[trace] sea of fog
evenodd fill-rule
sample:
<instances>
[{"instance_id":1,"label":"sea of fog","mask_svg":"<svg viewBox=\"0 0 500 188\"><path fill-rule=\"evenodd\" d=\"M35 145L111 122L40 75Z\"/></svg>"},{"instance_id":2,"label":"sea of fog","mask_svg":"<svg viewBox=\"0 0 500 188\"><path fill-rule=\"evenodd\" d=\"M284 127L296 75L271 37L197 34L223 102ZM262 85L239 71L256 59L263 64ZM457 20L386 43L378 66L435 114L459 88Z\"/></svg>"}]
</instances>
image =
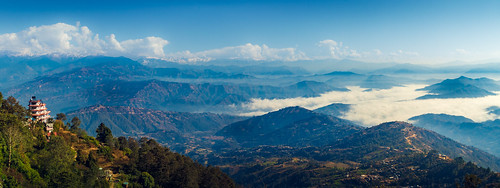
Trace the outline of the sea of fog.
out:
<instances>
[{"instance_id":1,"label":"sea of fog","mask_svg":"<svg viewBox=\"0 0 500 188\"><path fill-rule=\"evenodd\" d=\"M334 103L338 103L351 104L351 108L342 118L356 122L365 126L373 126L384 122L393 121L406 121L411 117L428 113L442 113L452 115L464 116L478 122L489 120L498 119L498 115L488 113L487 108L493 106L500 106L500 95L490 96L479 98L432 99L420 100L416 100L416 98L425 95L426 91L417 91L415 90L427 86L425 85L407 85L400 87L394 87L390 89L379 89L368 90L364 88L356 87L348 87L349 92L343 92L335 91L324 93L317 97L310 97L306 98L302 97L283 99L252 99L251 102L243 104L240 106L246 113L239 114L247 116L260 115L286 107L291 106L300 106L312 110Z\"/></svg>"}]
</instances>

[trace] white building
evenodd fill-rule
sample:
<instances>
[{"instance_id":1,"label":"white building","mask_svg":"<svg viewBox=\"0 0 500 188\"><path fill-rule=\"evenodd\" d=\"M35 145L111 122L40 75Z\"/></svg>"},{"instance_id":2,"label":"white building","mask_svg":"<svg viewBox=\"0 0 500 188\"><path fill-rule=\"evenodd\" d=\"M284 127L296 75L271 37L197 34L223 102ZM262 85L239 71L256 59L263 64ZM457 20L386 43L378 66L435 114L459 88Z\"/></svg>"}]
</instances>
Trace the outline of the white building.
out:
<instances>
[{"instance_id":1,"label":"white building","mask_svg":"<svg viewBox=\"0 0 500 188\"><path fill-rule=\"evenodd\" d=\"M47 110L46 105L46 104L41 101L36 99L36 96L32 96L32 97L29 102L29 109L31 112L32 120L37 121L41 121L45 123L47 123L48 118L50 118L50 111Z\"/></svg>"}]
</instances>

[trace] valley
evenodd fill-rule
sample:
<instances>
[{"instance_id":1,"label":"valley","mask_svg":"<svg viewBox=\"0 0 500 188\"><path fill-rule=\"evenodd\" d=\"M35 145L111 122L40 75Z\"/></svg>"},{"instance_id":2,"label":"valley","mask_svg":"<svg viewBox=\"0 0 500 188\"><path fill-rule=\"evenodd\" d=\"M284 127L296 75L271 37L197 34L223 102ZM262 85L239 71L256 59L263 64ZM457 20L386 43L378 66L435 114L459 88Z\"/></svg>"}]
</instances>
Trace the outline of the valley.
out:
<instances>
[{"instance_id":1,"label":"valley","mask_svg":"<svg viewBox=\"0 0 500 188\"><path fill-rule=\"evenodd\" d=\"M309 73L304 68L281 66L270 66L270 72L259 72L249 67L196 66L182 65L158 61L145 63L126 58L89 57L60 63L61 68L39 71L40 76L13 86L6 87L6 94L21 98L28 98L33 95L44 99L53 113L65 113L68 121L76 117L81 121L80 128L90 135L95 135L96 128L102 123L106 124L114 135L138 139L149 138L204 165L218 166L239 184L250 187L258 187L262 185L306 187L313 186L374 186L443 185L450 186L463 181L464 176L472 172L483 180L483 185L495 185L499 180L500 163L494 129L496 113L495 102L488 107L481 107L485 115L492 119L479 124L470 119L459 116L409 113L407 118L400 119L396 116L384 117L399 121L365 124L353 115L367 112L359 111L362 106L373 105L371 113L382 115L384 106L376 107L377 101L388 103L380 98L364 98L360 96L383 96L398 103L411 102L417 104L420 100L424 104L431 100L479 100L485 97L495 97L500 86L497 81L486 78L473 79L463 76L442 81L431 78L414 79L403 71L397 71L387 75L380 75L391 69L365 70L358 73L344 70L321 73ZM414 94L407 95L408 84L415 84ZM401 92L401 96L391 94L392 91ZM433 178L433 174L439 174L439 179ZM452 175L446 169L454 169Z\"/></svg>"},{"instance_id":2,"label":"valley","mask_svg":"<svg viewBox=\"0 0 500 188\"><path fill-rule=\"evenodd\" d=\"M408 0L292 1L232 0L50 1L2 1L0 11L0 188L48 187L145 188L247 188L400 187L461 188L500 187L500 45L500 1L482 0L444 0L422 1Z\"/></svg>"}]
</instances>

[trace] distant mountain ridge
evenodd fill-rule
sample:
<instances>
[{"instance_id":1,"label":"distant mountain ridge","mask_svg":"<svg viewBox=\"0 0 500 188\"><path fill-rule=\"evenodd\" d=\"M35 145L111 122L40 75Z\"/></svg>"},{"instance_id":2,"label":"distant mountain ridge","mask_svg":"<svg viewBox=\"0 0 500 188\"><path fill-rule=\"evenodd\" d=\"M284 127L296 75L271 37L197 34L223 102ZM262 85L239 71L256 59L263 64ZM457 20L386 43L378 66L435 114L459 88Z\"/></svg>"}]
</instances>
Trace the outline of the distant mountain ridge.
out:
<instances>
[{"instance_id":1,"label":"distant mountain ridge","mask_svg":"<svg viewBox=\"0 0 500 188\"><path fill-rule=\"evenodd\" d=\"M336 71L321 75L321 77L326 77L329 79L325 82L333 86L338 87L355 86L359 86L363 88L376 89L389 89L393 87L401 86L401 85L409 80L400 78L397 79L391 76L379 75L368 75L358 74L353 72L343 71Z\"/></svg>"},{"instance_id":2,"label":"distant mountain ridge","mask_svg":"<svg viewBox=\"0 0 500 188\"><path fill-rule=\"evenodd\" d=\"M353 72L347 71L335 71L328 73L322 75L331 76L359 76L361 75Z\"/></svg>"},{"instance_id":3,"label":"distant mountain ridge","mask_svg":"<svg viewBox=\"0 0 500 188\"><path fill-rule=\"evenodd\" d=\"M455 116L444 114L424 114L422 115L416 116L409 119L411 121L417 126L432 130L446 136L465 144L474 146L500 157L500 139L498 136L500 133L500 124L499 120L480 122L476 122L462 116Z\"/></svg>"},{"instance_id":4,"label":"distant mountain ridge","mask_svg":"<svg viewBox=\"0 0 500 188\"><path fill-rule=\"evenodd\" d=\"M73 58L53 58L45 56L34 57L30 57L10 56L0 55L0 88L5 88L13 86L30 80L52 70L59 68L63 62L72 61Z\"/></svg>"},{"instance_id":5,"label":"distant mountain ridge","mask_svg":"<svg viewBox=\"0 0 500 188\"><path fill-rule=\"evenodd\" d=\"M370 75L362 82L361 82L360 86L363 88L385 89L389 89L393 87L401 86L400 82L393 78L393 77L382 75Z\"/></svg>"},{"instance_id":6,"label":"distant mountain ridge","mask_svg":"<svg viewBox=\"0 0 500 188\"><path fill-rule=\"evenodd\" d=\"M327 91L336 90L345 91L344 89L334 88L321 83L312 83L303 82L285 87L264 86L241 84L237 85L231 84L222 85L205 83L203 84L196 84L172 82L168 82L156 80L148 80L146 81L109 81L89 90L87 96L93 96L97 103L112 105L128 105L136 107L166 110L189 111L203 111L204 108L209 108L216 109L216 107L222 107L233 104L238 104L243 102L247 102L252 98L286 98L304 96L314 96Z\"/></svg>"},{"instance_id":7,"label":"distant mountain ridge","mask_svg":"<svg viewBox=\"0 0 500 188\"><path fill-rule=\"evenodd\" d=\"M312 110L316 112L325 114L336 117L340 117L350 110L351 106L350 104L334 103L331 104L314 110Z\"/></svg>"},{"instance_id":8,"label":"distant mountain ridge","mask_svg":"<svg viewBox=\"0 0 500 188\"><path fill-rule=\"evenodd\" d=\"M259 85L240 83L198 83L163 81L155 79L158 74L169 75L173 77L213 78L232 79L241 79L249 77L239 74L228 74L205 69L201 71L169 69L175 73L158 73L156 69L152 69L132 60L125 58L93 58L87 57L77 62L93 61L92 65L38 77L36 79L11 88L5 94L14 96L20 100L27 99L34 95L48 102L52 102L51 109L55 112L66 112L92 105L99 104L116 106L127 105L135 107L182 111L192 111L197 112L212 108L216 111L220 108L248 101L252 98L274 98L307 97L315 96L328 91L347 91L347 89L334 87L321 82L311 81L301 81L288 85L279 86ZM68 103L62 101L73 101Z\"/></svg>"},{"instance_id":9,"label":"distant mountain ridge","mask_svg":"<svg viewBox=\"0 0 500 188\"><path fill-rule=\"evenodd\" d=\"M471 98L482 97L490 95L497 95L487 90L487 89L496 91L500 90L500 86L496 82L492 80L487 78L483 78L473 79L466 77L462 76L455 79L447 79L439 83L435 84L419 89L418 90L422 91L426 91L430 94L419 97L417 99L447 98Z\"/></svg>"},{"instance_id":10,"label":"distant mountain ridge","mask_svg":"<svg viewBox=\"0 0 500 188\"><path fill-rule=\"evenodd\" d=\"M156 68L153 75L156 76L160 77L181 78L196 79L200 78L217 79L241 79L256 78L253 76L251 76L239 73L240 74L230 74L221 72L217 72L209 69L199 70L183 70L176 68Z\"/></svg>"}]
</instances>

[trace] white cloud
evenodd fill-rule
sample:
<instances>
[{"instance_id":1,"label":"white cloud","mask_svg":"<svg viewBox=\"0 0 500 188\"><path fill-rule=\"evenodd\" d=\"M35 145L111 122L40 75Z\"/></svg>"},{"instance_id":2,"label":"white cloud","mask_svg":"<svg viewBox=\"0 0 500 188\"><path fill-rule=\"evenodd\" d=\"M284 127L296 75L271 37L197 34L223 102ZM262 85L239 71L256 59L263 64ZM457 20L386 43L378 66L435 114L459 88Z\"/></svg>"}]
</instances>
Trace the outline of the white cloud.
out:
<instances>
[{"instance_id":1,"label":"white cloud","mask_svg":"<svg viewBox=\"0 0 500 188\"><path fill-rule=\"evenodd\" d=\"M218 59L231 59L277 61L292 61L308 59L305 54L294 48L272 48L264 44L259 45L248 43L244 45L227 47L218 49L214 49L193 53L189 51L178 52L165 55L164 47L170 42L159 37L152 36L140 39L135 39L120 41L117 40L114 34L101 38L99 34L95 34L86 26L80 26L80 24L72 25L64 23L58 23L51 25L34 26L16 33L0 34L0 51L13 55L27 55L31 56L48 55L59 55L82 56L96 55L159 58L179 62L203 62Z\"/></svg>"},{"instance_id":2,"label":"white cloud","mask_svg":"<svg viewBox=\"0 0 500 188\"><path fill-rule=\"evenodd\" d=\"M12 55L26 55L30 56L49 55L61 55L78 56L101 55L110 56L143 57L158 58L170 61L179 62L205 62L217 59L253 60L258 61L289 61L323 59L327 59L331 58L338 59L347 58L370 61L381 59L385 56L391 56L387 59L400 59L404 56L409 56L416 55L409 52L399 51L384 55L380 50L376 50L367 52L360 52L343 45L343 43L328 39L318 42L318 47L325 50L324 54L310 58L304 53L296 48L272 48L265 44L260 45L249 43L243 45L220 48L197 52L184 51L180 52L172 52L166 55L164 48L170 42L159 37L152 36L139 39L133 39L121 41L117 40L114 34L102 37L98 34L93 32L86 26L81 26L79 22L74 25L63 23L57 23L52 25L33 26L16 33L12 33L0 34L0 52L6 53Z\"/></svg>"},{"instance_id":3,"label":"white cloud","mask_svg":"<svg viewBox=\"0 0 500 188\"><path fill-rule=\"evenodd\" d=\"M344 58L355 57L359 57L362 55L355 50L348 48L350 47L345 46L344 47L342 42L337 42L333 40L328 39L326 40L320 41L318 44L319 47L326 47L329 53L329 58L339 59Z\"/></svg>"},{"instance_id":4,"label":"white cloud","mask_svg":"<svg viewBox=\"0 0 500 188\"><path fill-rule=\"evenodd\" d=\"M306 98L274 99L253 99L251 103L243 104L241 107L249 112L241 115L258 115L289 106L301 106L310 109L314 109L334 103L339 103L352 104L351 110L345 114L343 118L357 122L367 126L371 126L379 124L383 122L399 120L405 121L414 116L429 113L442 113L454 115L464 116L478 122L500 118L499 116L487 113L486 108L493 106L500 106L500 95L490 96L479 98L439 99L417 100L414 99L425 94L425 92L414 90L425 86L421 85L410 85L403 87L396 87L386 90L378 90L366 91L362 88L356 87L350 87L350 92L342 92L336 91L325 93L318 97Z\"/></svg>"},{"instance_id":5,"label":"white cloud","mask_svg":"<svg viewBox=\"0 0 500 188\"><path fill-rule=\"evenodd\" d=\"M104 40L100 38L98 34L94 34L87 26L81 26L78 22L75 26L63 23L59 23L51 25L34 26L22 31L15 33L9 33L0 35L0 50L14 55L28 55L32 56L54 54L77 56L99 55L122 56L135 57L139 56L154 57L160 58L165 56L163 49L169 42L159 37L147 37L143 39L121 41L117 41L113 33Z\"/></svg>"},{"instance_id":6,"label":"white cloud","mask_svg":"<svg viewBox=\"0 0 500 188\"><path fill-rule=\"evenodd\" d=\"M163 49L164 46L168 44L168 41L165 40L159 37L147 37L144 39L127 40L120 43L123 48L128 51L132 52L134 56L156 57L164 57L165 55Z\"/></svg>"},{"instance_id":7,"label":"white cloud","mask_svg":"<svg viewBox=\"0 0 500 188\"><path fill-rule=\"evenodd\" d=\"M308 56L300 50L294 47L282 48L272 48L265 44L256 44L248 43L243 45L226 47L196 52L187 51L175 52L165 52L164 47L170 43L166 40L159 37L151 36L143 38L118 41L115 35L102 36L93 32L86 26L82 26L78 23L74 25L63 23L59 23L51 25L33 26L19 32L0 34L0 52L6 53L12 55L27 55L31 56L48 55L63 55L78 56L101 55L109 56L144 57L158 58L170 61L181 62L204 62L219 59L230 59L264 61L288 61L307 60L330 59L342 59L346 58L370 62L384 62L388 61L401 62L427 62L430 58L427 56L422 56L418 53L414 52L399 50L391 52L389 51L382 53L382 51L377 49L362 51L364 50L353 49L340 42L328 39L317 42L317 49L311 49L312 53L319 52L312 56ZM478 59L488 57L499 57L499 53L487 54L475 53L467 51L463 49L455 49L453 56L455 60L457 55L463 60L467 60Z\"/></svg>"},{"instance_id":8,"label":"white cloud","mask_svg":"<svg viewBox=\"0 0 500 188\"><path fill-rule=\"evenodd\" d=\"M265 44L261 45L247 43L247 44L238 46L234 46L208 50L194 53L187 51L179 52L168 55L167 59L176 61L181 62L191 62L208 61L216 59L231 59L250 60L263 61L261 60L270 61L292 61L308 59L304 53L299 51L294 48L271 48Z\"/></svg>"},{"instance_id":9,"label":"white cloud","mask_svg":"<svg viewBox=\"0 0 500 188\"><path fill-rule=\"evenodd\" d=\"M362 50L354 49L344 45L344 43L329 39L318 41L317 45L320 49L317 51L322 51L321 54L314 57L311 59L350 59L368 62L426 62L425 58L421 57L420 53L412 51L397 50L390 52L384 52L380 49Z\"/></svg>"}]
</instances>

